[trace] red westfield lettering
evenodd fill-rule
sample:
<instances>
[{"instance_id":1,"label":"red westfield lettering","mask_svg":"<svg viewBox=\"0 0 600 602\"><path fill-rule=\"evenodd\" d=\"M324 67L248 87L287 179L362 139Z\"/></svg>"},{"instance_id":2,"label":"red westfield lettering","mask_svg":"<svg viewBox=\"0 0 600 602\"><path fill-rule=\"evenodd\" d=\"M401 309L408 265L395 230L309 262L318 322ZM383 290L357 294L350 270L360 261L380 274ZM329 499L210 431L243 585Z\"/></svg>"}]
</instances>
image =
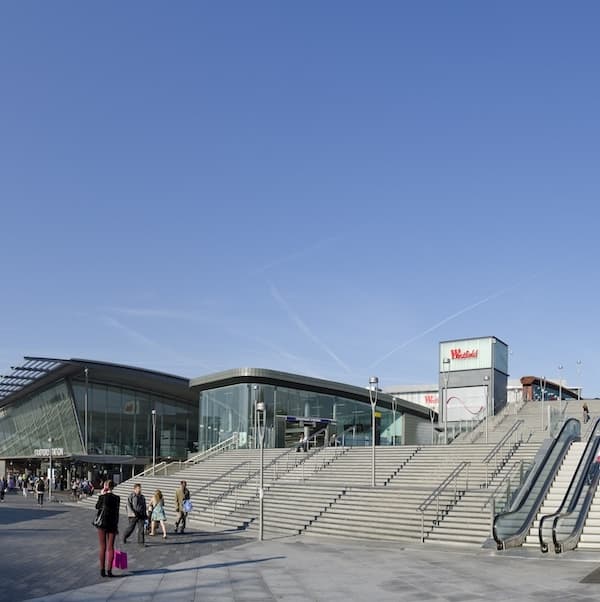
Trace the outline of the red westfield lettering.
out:
<instances>
[{"instance_id":1,"label":"red westfield lettering","mask_svg":"<svg viewBox=\"0 0 600 602\"><path fill-rule=\"evenodd\" d=\"M478 356L478 349L471 350L467 350L463 351L460 347L455 349L451 349L451 359L455 360L470 359L476 359Z\"/></svg>"}]
</instances>

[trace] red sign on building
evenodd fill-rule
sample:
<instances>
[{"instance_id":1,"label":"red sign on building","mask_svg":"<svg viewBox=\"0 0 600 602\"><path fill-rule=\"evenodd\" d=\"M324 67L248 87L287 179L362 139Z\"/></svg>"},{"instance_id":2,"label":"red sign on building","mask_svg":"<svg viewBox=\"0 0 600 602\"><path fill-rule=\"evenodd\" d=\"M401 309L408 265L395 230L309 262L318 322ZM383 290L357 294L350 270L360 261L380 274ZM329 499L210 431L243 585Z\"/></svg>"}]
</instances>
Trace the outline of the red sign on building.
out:
<instances>
[{"instance_id":1,"label":"red sign on building","mask_svg":"<svg viewBox=\"0 0 600 602\"><path fill-rule=\"evenodd\" d=\"M455 349L451 349L450 354L451 352L451 359L453 360L472 359L476 359L478 356L478 350L476 349L463 351L460 347Z\"/></svg>"}]
</instances>

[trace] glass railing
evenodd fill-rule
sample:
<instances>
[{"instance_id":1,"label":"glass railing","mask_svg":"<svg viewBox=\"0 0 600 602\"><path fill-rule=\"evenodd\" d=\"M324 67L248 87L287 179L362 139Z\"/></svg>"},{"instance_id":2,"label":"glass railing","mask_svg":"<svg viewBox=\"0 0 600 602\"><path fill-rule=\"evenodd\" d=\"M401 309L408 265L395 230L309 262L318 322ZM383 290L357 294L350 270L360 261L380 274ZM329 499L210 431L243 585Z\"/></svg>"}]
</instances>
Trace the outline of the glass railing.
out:
<instances>
[{"instance_id":1,"label":"glass railing","mask_svg":"<svg viewBox=\"0 0 600 602\"><path fill-rule=\"evenodd\" d=\"M551 540L556 553L573 549L577 546L590 507L597 488L600 466L596 460L600 443L600 418L595 421L592 435L589 439L566 493L557 512L542 517L538 531L541 551L546 553Z\"/></svg>"},{"instance_id":2,"label":"glass railing","mask_svg":"<svg viewBox=\"0 0 600 602\"><path fill-rule=\"evenodd\" d=\"M544 456L534 467L520 492L516 497L509 511L496 515L493 526L493 536L499 550L517 546L522 544L557 471L561 464L572 442L580 439L581 427L579 420L572 418L565 422L557 437L553 439Z\"/></svg>"}]
</instances>

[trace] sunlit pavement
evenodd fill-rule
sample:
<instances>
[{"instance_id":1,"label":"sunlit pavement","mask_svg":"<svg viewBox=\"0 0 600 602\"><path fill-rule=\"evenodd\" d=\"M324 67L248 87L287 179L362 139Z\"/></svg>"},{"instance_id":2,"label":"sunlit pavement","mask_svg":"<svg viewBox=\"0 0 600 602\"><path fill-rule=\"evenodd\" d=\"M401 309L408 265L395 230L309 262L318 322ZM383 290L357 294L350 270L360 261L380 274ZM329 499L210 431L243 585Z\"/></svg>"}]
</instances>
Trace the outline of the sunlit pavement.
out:
<instances>
[{"instance_id":1,"label":"sunlit pavement","mask_svg":"<svg viewBox=\"0 0 600 602\"><path fill-rule=\"evenodd\" d=\"M507 555L490 550L409 544L371 543L303 537L269 539L262 543L231 533L206 533L185 535L180 539L173 535L166 541L150 541L147 549L128 544L124 549L129 553L129 570L112 579L100 579L97 567L95 532L90 523L92 514L89 510L60 506L38 509L21 501L10 500L0 506L0 538L8 544L9 554L2 559L2 575L11 574L11 579L3 581L2 600L19 600L33 598L50 602L141 601L183 600L196 601L334 601L349 600L462 601L483 600L592 602L597 600L600 584L580 582L594 573L599 564L596 554L567 554L562 557L542 557L534 550L519 550ZM7 582L22 582L26 588L6 589Z\"/></svg>"}]
</instances>

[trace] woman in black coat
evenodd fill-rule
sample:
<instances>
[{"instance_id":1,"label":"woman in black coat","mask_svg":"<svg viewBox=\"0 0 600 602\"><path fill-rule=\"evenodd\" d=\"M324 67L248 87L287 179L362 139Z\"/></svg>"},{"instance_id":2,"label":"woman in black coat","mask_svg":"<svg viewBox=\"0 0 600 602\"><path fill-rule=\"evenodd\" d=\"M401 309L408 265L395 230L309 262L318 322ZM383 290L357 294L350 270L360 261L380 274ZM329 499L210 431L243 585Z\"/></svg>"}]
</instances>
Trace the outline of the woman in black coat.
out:
<instances>
[{"instance_id":1,"label":"woman in black coat","mask_svg":"<svg viewBox=\"0 0 600 602\"><path fill-rule=\"evenodd\" d=\"M105 483L103 493L99 496L96 506L98 512L95 524L97 528L99 540L99 556L101 572L102 577L112 577L112 569L114 554L114 543L115 537L118 532L119 514L120 499L118 495L113 494L114 482L110 480Z\"/></svg>"}]
</instances>

